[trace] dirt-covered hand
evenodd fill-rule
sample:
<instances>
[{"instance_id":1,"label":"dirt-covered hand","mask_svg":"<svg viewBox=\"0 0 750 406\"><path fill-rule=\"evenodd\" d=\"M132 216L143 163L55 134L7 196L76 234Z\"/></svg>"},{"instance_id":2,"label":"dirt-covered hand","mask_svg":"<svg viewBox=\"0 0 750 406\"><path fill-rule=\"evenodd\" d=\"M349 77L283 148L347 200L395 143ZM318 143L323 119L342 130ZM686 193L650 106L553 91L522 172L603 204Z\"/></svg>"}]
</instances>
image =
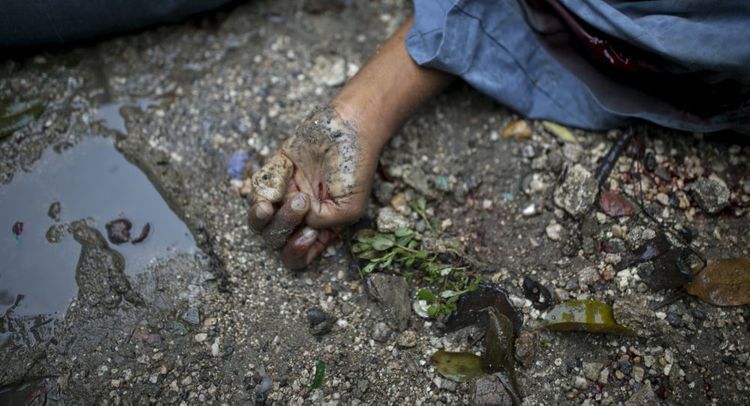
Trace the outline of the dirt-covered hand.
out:
<instances>
[{"instance_id":1,"label":"dirt-covered hand","mask_svg":"<svg viewBox=\"0 0 750 406\"><path fill-rule=\"evenodd\" d=\"M341 118L331 107L317 110L304 120L276 154L248 181L243 189L250 199L251 205L249 220L251 228L262 235L269 247L282 250L282 259L287 267L295 269L305 267L335 238L335 229L356 221L364 211L379 153L359 138L356 125Z\"/></svg>"}]
</instances>

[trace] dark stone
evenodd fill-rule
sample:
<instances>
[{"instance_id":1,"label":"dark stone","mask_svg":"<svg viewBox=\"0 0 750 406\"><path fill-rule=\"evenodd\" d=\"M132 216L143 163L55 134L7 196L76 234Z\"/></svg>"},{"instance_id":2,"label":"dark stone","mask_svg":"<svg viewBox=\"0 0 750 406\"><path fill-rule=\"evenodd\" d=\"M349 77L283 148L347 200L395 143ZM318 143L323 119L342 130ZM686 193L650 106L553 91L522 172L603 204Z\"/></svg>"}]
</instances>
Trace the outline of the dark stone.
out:
<instances>
[{"instance_id":1,"label":"dark stone","mask_svg":"<svg viewBox=\"0 0 750 406\"><path fill-rule=\"evenodd\" d=\"M56 221L60 221L61 206L60 202L56 201L51 204L48 210L48 216L52 219Z\"/></svg>"},{"instance_id":2,"label":"dark stone","mask_svg":"<svg viewBox=\"0 0 750 406\"><path fill-rule=\"evenodd\" d=\"M108 234L108 238L111 243L116 244L121 244L130 241L130 231L132 227L132 223L128 219L124 218L120 218L109 222L105 226Z\"/></svg>"},{"instance_id":3,"label":"dark stone","mask_svg":"<svg viewBox=\"0 0 750 406\"><path fill-rule=\"evenodd\" d=\"M182 319L190 324L195 325L199 325L200 323L200 316L199 312L197 308L193 308L191 307L186 310L182 315Z\"/></svg>"},{"instance_id":4,"label":"dark stone","mask_svg":"<svg viewBox=\"0 0 750 406\"><path fill-rule=\"evenodd\" d=\"M383 310L386 316L386 321L390 327L399 332L407 330L411 313L411 301L409 295L409 287L406 279L400 276L377 273L369 276L367 280L368 293L377 301Z\"/></svg>"},{"instance_id":5,"label":"dark stone","mask_svg":"<svg viewBox=\"0 0 750 406\"><path fill-rule=\"evenodd\" d=\"M314 307L307 310L307 317L311 334L318 336L326 334L331 331L336 320L330 315L318 307Z\"/></svg>"}]
</instances>

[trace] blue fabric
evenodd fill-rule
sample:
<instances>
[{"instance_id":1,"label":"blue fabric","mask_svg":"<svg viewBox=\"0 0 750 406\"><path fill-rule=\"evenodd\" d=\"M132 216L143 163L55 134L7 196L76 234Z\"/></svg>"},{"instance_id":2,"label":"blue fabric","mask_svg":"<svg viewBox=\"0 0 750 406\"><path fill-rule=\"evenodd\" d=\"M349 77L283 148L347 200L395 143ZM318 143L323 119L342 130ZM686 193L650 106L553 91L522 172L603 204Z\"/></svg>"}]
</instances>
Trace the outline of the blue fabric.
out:
<instances>
[{"instance_id":1,"label":"blue fabric","mask_svg":"<svg viewBox=\"0 0 750 406\"><path fill-rule=\"evenodd\" d=\"M698 117L629 87L597 78L595 73L571 69L572 64L542 45L525 18L522 0L414 0L415 9L414 22L406 40L407 49L416 63L458 75L475 88L529 118L553 120L570 126L592 129L606 129L627 124L637 117L668 127L692 131L713 131L725 129L750 130L750 118L744 113ZM746 83L750 78L750 46L735 46L738 37L750 39L750 2L743 0L658 0L648 1L560 0L571 13L601 31L674 62L684 71L714 70L721 78L732 78Z\"/></svg>"}]
</instances>

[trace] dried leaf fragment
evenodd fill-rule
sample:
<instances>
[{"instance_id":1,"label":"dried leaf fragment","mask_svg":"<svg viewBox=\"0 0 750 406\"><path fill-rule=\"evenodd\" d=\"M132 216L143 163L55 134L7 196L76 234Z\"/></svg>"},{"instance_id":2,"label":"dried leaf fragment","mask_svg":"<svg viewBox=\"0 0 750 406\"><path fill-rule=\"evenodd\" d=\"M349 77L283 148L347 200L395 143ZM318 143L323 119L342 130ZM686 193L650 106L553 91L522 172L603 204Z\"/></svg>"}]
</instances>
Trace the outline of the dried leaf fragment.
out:
<instances>
[{"instance_id":1,"label":"dried leaf fragment","mask_svg":"<svg viewBox=\"0 0 750 406\"><path fill-rule=\"evenodd\" d=\"M474 354L465 352L450 352L441 350L436 352L431 356L431 360L440 374L449 379L459 382L465 382L486 374L482 366L482 361L480 357Z\"/></svg>"},{"instance_id":2,"label":"dried leaf fragment","mask_svg":"<svg viewBox=\"0 0 750 406\"><path fill-rule=\"evenodd\" d=\"M611 217L628 217L634 215L636 211L635 207L629 200L619 193L612 191L603 191L600 196L600 207L604 213Z\"/></svg>"},{"instance_id":3,"label":"dried leaf fragment","mask_svg":"<svg viewBox=\"0 0 750 406\"><path fill-rule=\"evenodd\" d=\"M702 270L694 275L693 281L686 286L687 292L692 295L707 303L719 306L738 306L750 303L750 259L744 258L728 258L714 261Z\"/></svg>"},{"instance_id":4,"label":"dried leaf fragment","mask_svg":"<svg viewBox=\"0 0 750 406\"><path fill-rule=\"evenodd\" d=\"M559 124L548 121L542 121L543 126L548 130L561 139L566 142L577 143L577 139L573 133L567 128Z\"/></svg>"},{"instance_id":5,"label":"dried leaf fragment","mask_svg":"<svg viewBox=\"0 0 750 406\"><path fill-rule=\"evenodd\" d=\"M527 122L522 119L511 121L503 130L501 136L504 140L512 137L519 141L527 140L531 137L532 133L530 128Z\"/></svg>"},{"instance_id":6,"label":"dried leaf fragment","mask_svg":"<svg viewBox=\"0 0 750 406\"><path fill-rule=\"evenodd\" d=\"M636 335L633 331L616 323L613 314L612 307L605 303L594 300L572 300L556 305L553 309L548 312L544 318L545 322L543 328L554 331L577 331L581 332L626 335Z\"/></svg>"}]
</instances>

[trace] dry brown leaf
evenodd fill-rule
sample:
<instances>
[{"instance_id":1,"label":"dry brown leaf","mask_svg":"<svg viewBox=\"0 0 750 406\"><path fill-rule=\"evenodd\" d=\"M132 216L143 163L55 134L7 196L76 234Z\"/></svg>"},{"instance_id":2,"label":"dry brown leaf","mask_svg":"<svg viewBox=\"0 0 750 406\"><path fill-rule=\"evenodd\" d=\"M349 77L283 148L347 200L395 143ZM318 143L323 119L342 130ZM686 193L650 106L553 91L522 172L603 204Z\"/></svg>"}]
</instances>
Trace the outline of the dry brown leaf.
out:
<instances>
[{"instance_id":1,"label":"dry brown leaf","mask_svg":"<svg viewBox=\"0 0 750 406\"><path fill-rule=\"evenodd\" d=\"M504 140L513 137L519 141L525 140L530 138L532 133L530 128L528 124L525 120L520 119L510 122L503 130L501 136Z\"/></svg>"},{"instance_id":2,"label":"dry brown leaf","mask_svg":"<svg viewBox=\"0 0 750 406\"><path fill-rule=\"evenodd\" d=\"M728 258L711 262L708 266L694 276L694 280L686 286L687 292L692 295L707 303L719 306L738 306L750 303L750 259L744 258Z\"/></svg>"}]
</instances>

